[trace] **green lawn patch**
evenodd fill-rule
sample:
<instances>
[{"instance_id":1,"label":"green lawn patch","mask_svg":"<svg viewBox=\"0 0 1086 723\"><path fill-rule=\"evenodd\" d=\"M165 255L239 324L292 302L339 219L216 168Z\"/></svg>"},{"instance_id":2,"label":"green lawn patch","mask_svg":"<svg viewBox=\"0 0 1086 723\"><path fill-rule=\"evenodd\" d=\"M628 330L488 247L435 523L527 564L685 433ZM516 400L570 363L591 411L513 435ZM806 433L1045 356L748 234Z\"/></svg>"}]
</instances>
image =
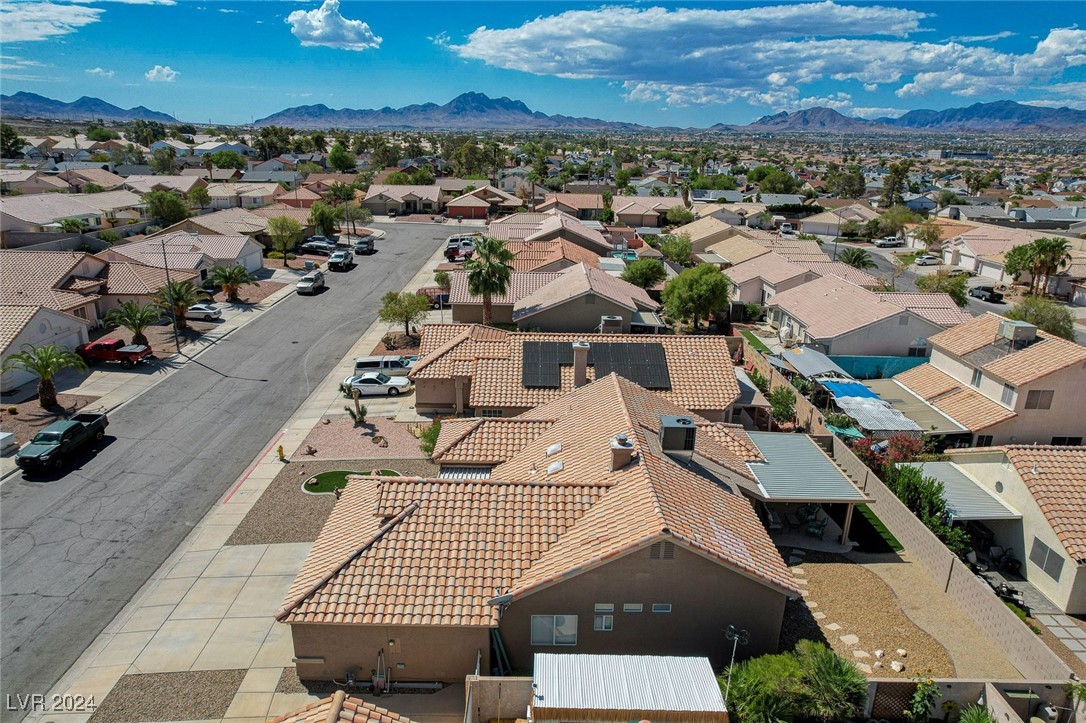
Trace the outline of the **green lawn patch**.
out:
<instances>
[{"instance_id":1,"label":"green lawn patch","mask_svg":"<svg viewBox=\"0 0 1086 723\"><path fill-rule=\"evenodd\" d=\"M314 494L330 494L347 486L347 475L362 475L369 474L369 470L365 472L355 471L330 471L317 474L314 479L316 480L315 484L303 484L303 489L307 492ZM379 469L378 476L401 476L398 471L387 469Z\"/></svg>"},{"instance_id":2,"label":"green lawn patch","mask_svg":"<svg viewBox=\"0 0 1086 723\"><path fill-rule=\"evenodd\" d=\"M913 252L898 254L894 254L900 263L906 266L912 265L915 261L915 259L921 254L919 251Z\"/></svg>"},{"instance_id":3,"label":"green lawn patch","mask_svg":"<svg viewBox=\"0 0 1086 723\"><path fill-rule=\"evenodd\" d=\"M904 549L903 546L867 505L859 505L855 508L866 521L867 521L882 540L893 552L900 552Z\"/></svg>"},{"instance_id":4,"label":"green lawn patch","mask_svg":"<svg viewBox=\"0 0 1086 723\"><path fill-rule=\"evenodd\" d=\"M772 352L768 346L764 343L752 332L748 330L741 330L740 332L743 337L758 351L765 354L772 354Z\"/></svg>"}]
</instances>

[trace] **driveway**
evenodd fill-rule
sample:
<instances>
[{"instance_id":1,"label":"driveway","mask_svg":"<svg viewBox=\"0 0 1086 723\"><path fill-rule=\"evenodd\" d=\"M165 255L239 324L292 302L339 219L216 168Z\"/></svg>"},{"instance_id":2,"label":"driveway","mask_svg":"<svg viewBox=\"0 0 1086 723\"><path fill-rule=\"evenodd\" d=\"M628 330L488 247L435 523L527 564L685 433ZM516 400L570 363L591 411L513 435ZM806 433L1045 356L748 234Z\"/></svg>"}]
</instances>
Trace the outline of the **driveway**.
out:
<instances>
[{"instance_id":1,"label":"driveway","mask_svg":"<svg viewBox=\"0 0 1086 723\"><path fill-rule=\"evenodd\" d=\"M206 513L375 319L382 293L402 288L449 233L446 226L396 225L378 244L378 254L365 258L353 272L329 275L329 289L314 297L291 297L201 354L198 358L117 411L111 418L108 437L96 452L74 461L74 467L62 478L37 481L9 480L0 490L0 564L3 568L2 688L11 695L45 694ZM4 711L3 720L22 718L22 713Z\"/></svg>"}]
</instances>

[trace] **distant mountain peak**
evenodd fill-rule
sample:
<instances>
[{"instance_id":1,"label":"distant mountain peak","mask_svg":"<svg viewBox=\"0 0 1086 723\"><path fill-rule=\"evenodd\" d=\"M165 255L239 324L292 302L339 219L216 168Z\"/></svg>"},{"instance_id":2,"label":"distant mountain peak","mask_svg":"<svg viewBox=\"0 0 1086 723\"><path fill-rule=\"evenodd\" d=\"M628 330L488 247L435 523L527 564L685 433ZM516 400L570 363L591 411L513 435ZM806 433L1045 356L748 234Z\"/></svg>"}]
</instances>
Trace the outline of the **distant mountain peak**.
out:
<instances>
[{"instance_id":1,"label":"distant mountain peak","mask_svg":"<svg viewBox=\"0 0 1086 723\"><path fill-rule=\"evenodd\" d=\"M874 124L869 121L848 117L833 109L827 107L818 106L789 113L784 111L763 117L746 126L746 129L792 131L819 130L842 131L871 130Z\"/></svg>"},{"instance_id":2,"label":"distant mountain peak","mask_svg":"<svg viewBox=\"0 0 1086 723\"><path fill-rule=\"evenodd\" d=\"M141 105L134 108L125 109L95 97L83 96L75 101L68 103L25 91L20 91L10 95L0 95L0 103L3 107L5 117L42 118L72 120L87 120L128 121L137 119L167 123L178 123L176 119L167 114L150 110Z\"/></svg>"}]
</instances>

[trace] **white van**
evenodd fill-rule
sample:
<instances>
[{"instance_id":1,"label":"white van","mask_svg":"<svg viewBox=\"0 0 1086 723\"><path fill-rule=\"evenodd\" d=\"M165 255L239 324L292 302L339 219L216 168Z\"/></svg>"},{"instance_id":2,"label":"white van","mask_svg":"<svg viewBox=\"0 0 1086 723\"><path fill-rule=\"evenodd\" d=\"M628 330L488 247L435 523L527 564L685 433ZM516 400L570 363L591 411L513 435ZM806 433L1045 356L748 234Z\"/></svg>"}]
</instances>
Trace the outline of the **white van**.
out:
<instances>
[{"instance_id":1,"label":"white van","mask_svg":"<svg viewBox=\"0 0 1086 723\"><path fill-rule=\"evenodd\" d=\"M354 375L358 376L370 372L381 372L390 376L406 376L413 368L416 361L406 357L393 355L369 356L355 358Z\"/></svg>"}]
</instances>

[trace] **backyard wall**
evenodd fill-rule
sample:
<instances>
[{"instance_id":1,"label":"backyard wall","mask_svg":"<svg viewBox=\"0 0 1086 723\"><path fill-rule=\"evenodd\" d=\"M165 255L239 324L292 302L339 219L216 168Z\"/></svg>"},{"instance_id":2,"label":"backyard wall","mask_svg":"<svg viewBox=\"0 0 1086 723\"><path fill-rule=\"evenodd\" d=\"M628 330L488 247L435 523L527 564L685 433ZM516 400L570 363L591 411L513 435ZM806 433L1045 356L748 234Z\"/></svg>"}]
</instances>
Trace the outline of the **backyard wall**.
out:
<instances>
[{"instance_id":1,"label":"backyard wall","mask_svg":"<svg viewBox=\"0 0 1086 723\"><path fill-rule=\"evenodd\" d=\"M910 558L920 564L953 601L983 630L1026 679L1066 680L1071 672L1070 668L997 598L989 587L939 541L884 483L855 456L842 439L833 438L833 459L874 502L878 517L905 548Z\"/></svg>"},{"instance_id":2,"label":"backyard wall","mask_svg":"<svg viewBox=\"0 0 1086 723\"><path fill-rule=\"evenodd\" d=\"M824 418L821 411L795 390L786 377L778 371L743 337L738 337L742 340L744 364L751 366L764 376L770 379L770 391L782 386L792 389L796 396L796 420L798 425L812 435L827 435L831 433L826 426Z\"/></svg>"},{"instance_id":3,"label":"backyard wall","mask_svg":"<svg viewBox=\"0 0 1086 723\"><path fill-rule=\"evenodd\" d=\"M465 712L464 723L487 723L494 720L511 720L525 717L532 698L532 687L533 679L529 677L498 677L469 675L466 679Z\"/></svg>"}]
</instances>

